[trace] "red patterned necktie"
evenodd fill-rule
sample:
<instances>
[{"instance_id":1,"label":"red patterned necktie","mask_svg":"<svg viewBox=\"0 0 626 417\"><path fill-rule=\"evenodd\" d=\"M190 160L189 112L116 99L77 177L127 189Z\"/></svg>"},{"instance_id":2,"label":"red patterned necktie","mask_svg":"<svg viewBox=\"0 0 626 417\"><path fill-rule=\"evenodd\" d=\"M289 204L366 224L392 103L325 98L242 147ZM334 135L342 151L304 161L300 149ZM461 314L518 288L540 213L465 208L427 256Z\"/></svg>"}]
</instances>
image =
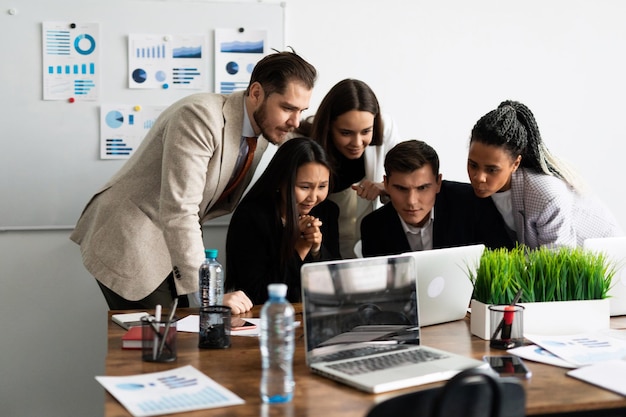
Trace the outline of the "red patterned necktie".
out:
<instances>
[{"instance_id":1,"label":"red patterned necktie","mask_svg":"<svg viewBox=\"0 0 626 417\"><path fill-rule=\"evenodd\" d=\"M242 167L239 172L239 173L231 182L227 187L219 198L218 202L222 201L238 186L245 176L249 169L251 165L254 155L255 150L257 145L257 137L244 137L248 145L248 152L245 160Z\"/></svg>"}]
</instances>

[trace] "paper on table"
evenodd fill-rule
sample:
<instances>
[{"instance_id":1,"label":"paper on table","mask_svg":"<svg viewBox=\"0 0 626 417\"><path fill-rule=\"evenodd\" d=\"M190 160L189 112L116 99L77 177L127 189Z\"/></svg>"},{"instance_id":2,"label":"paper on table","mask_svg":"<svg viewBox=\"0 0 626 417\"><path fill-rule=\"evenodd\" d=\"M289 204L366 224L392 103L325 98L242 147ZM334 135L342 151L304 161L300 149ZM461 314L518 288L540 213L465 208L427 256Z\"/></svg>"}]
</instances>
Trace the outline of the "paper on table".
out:
<instances>
[{"instance_id":1,"label":"paper on table","mask_svg":"<svg viewBox=\"0 0 626 417\"><path fill-rule=\"evenodd\" d=\"M536 345L529 345L525 346L522 346L507 350L507 352L520 357L531 361L544 363L565 368L576 368L577 366L566 361L556 356L550 352Z\"/></svg>"},{"instance_id":2,"label":"paper on table","mask_svg":"<svg viewBox=\"0 0 626 417\"><path fill-rule=\"evenodd\" d=\"M199 333L199 315L190 315L182 319L177 322L177 331ZM256 318L246 318L245 320L250 322L256 325L256 327L249 329L237 330L231 331L231 336L260 336L260 329L259 331L260 324L260 319Z\"/></svg>"},{"instance_id":3,"label":"paper on table","mask_svg":"<svg viewBox=\"0 0 626 417\"><path fill-rule=\"evenodd\" d=\"M140 312L136 313L121 313L112 315L112 320L117 324L127 330L133 326L137 326L141 325L141 318L150 315L146 312Z\"/></svg>"},{"instance_id":4,"label":"paper on table","mask_svg":"<svg viewBox=\"0 0 626 417\"><path fill-rule=\"evenodd\" d=\"M188 365L166 371L119 377L111 376L95 376L96 380L130 412L134 417L143 417L236 405L245 403L242 399L192 366Z\"/></svg>"},{"instance_id":5,"label":"paper on table","mask_svg":"<svg viewBox=\"0 0 626 417\"><path fill-rule=\"evenodd\" d=\"M626 339L623 338L623 331L611 330L571 335L550 336L525 334L526 338L564 360L578 366L584 366L610 360L626 358Z\"/></svg>"},{"instance_id":6,"label":"paper on table","mask_svg":"<svg viewBox=\"0 0 626 417\"><path fill-rule=\"evenodd\" d=\"M177 322L177 331L186 332L199 333L199 315L190 315L185 317ZM256 325L256 327L250 329L234 330L230 332L232 336L260 336L260 318L245 318L245 320L250 322ZM296 327L300 325L301 322L297 321L293 323Z\"/></svg>"},{"instance_id":7,"label":"paper on table","mask_svg":"<svg viewBox=\"0 0 626 417\"><path fill-rule=\"evenodd\" d=\"M626 361L622 360L611 360L583 367L567 372L567 375L622 395L626 396L626 385L624 382L624 375L626 375Z\"/></svg>"}]
</instances>

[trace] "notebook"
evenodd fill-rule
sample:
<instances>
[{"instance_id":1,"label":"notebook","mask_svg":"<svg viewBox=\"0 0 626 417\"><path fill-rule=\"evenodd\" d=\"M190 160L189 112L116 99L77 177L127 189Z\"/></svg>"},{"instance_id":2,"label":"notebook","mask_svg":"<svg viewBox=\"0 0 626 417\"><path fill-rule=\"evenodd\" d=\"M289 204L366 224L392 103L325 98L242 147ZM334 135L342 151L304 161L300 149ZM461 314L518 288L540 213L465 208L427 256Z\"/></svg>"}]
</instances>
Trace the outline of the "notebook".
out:
<instances>
[{"instance_id":1,"label":"notebook","mask_svg":"<svg viewBox=\"0 0 626 417\"><path fill-rule=\"evenodd\" d=\"M607 237L605 238L594 238L586 239L583 244L583 249L591 250L604 253L614 264L615 270L615 274L612 280L612 285L608 292L610 303L610 316L626 315L626 237Z\"/></svg>"},{"instance_id":2,"label":"notebook","mask_svg":"<svg viewBox=\"0 0 626 417\"><path fill-rule=\"evenodd\" d=\"M462 319L466 316L473 291L473 287L469 274L470 269L474 274L479 265L482 254L485 248L483 244L473 245L412 252L408 253L416 259L420 325L425 326Z\"/></svg>"},{"instance_id":3,"label":"notebook","mask_svg":"<svg viewBox=\"0 0 626 417\"><path fill-rule=\"evenodd\" d=\"M303 315L307 364L311 371L372 394L449 379L462 370L473 367L487 367L485 362L422 345L416 279L416 261L412 255L385 256L321 262L304 264L301 269Z\"/></svg>"}]
</instances>

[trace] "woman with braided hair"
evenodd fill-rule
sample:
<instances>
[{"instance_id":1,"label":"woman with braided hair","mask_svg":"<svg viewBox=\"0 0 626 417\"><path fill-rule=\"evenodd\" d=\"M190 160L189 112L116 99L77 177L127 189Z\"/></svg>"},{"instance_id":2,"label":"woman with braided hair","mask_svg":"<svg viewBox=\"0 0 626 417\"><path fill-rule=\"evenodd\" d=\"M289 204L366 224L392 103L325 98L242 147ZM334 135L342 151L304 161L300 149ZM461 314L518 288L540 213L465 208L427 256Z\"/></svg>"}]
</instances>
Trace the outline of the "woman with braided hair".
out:
<instances>
[{"instance_id":1,"label":"woman with braided hair","mask_svg":"<svg viewBox=\"0 0 626 417\"><path fill-rule=\"evenodd\" d=\"M584 193L575 175L552 155L541 138L537 124L531 110L523 104L515 101L504 101L496 109L491 111L478 120L471 132L467 167L469 178L477 196L483 198L492 198L512 236L518 242L532 248L543 246L581 246L586 238L618 236L624 235L617 221L604 205Z\"/></svg>"}]
</instances>

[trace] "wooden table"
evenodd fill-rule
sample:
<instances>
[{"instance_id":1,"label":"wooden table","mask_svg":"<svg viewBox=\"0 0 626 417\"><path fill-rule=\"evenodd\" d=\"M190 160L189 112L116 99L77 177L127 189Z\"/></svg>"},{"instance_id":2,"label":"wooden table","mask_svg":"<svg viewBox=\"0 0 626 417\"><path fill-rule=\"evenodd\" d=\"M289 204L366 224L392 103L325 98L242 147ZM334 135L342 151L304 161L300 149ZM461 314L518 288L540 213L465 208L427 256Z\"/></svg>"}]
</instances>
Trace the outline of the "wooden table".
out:
<instances>
[{"instance_id":1,"label":"wooden table","mask_svg":"<svg viewBox=\"0 0 626 417\"><path fill-rule=\"evenodd\" d=\"M121 337L125 331L109 319L108 332L108 351L106 361L106 376L120 376L162 371L190 364L198 369L245 400L243 405L175 414L175 416L251 416L328 417L332 416L363 417L372 405L387 398L439 384L426 385L377 395L365 393L310 373L305 364L304 338L301 326L296 332L296 350L294 360L294 374L296 385L294 399L291 403L271 406L262 404L259 394L259 385L261 370L260 354L256 337L233 337L231 348L223 350L206 350L197 348L198 334L178 332L178 360L170 364L142 362L139 350L121 350ZM598 415L626 416L626 398L580 381L565 375L567 369L526 361L533 374L532 378L524 383L527 395L527 415L540 415L582 411L613 410ZM485 354L501 354L504 352L490 349L488 342L470 334L468 318L454 322L422 328L423 344L479 359ZM131 416L124 407L106 391L105 408L105 417ZM626 328L626 316L611 319L612 328ZM196 309L184 309L177 312L179 318L198 313ZM259 308L255 307L252 312L246 313L243 317L259 317ZM296 304L297 320L302 321L301 307ZM121 311L111 311L109 315Z\"/></svg>"}]
</instances>

